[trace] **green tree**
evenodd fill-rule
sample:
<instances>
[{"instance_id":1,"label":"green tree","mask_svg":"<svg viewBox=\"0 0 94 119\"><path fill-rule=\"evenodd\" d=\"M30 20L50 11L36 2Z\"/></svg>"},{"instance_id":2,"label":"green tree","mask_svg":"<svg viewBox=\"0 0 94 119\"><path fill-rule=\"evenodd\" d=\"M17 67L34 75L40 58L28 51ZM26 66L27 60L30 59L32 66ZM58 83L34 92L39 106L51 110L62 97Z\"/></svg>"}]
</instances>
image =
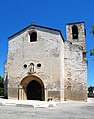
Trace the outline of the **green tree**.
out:
<instances>
[{"instance_id":1,"label":"green tree","mask_svg":"<svg viewBox=\"0 0 94 119\"><path fill-rule=\"evenodd\" d=\"M90 52L90 56L94 56L94 49L92 49L88 52ZM94 25L90 26L92 27L91 32L94 36Z\"/></svg>"},{"instance_id":2,"label":"green tree","mask_svg":"<svg viewBox=\"0 0 94 119\"><path fill-rule=\"evenodd\" d=\"M4 96L4 80L0 75L0 96Z\"/></svg>"},{"instance_id":3,"label":"green tree","mask_svg":"<svg viewBox=\"0 0 94 119\"><path fill-rule=\"evenodd\" d=\"M90 26L92 27L91 32L94 36L94 25Z\"/></svg>"},{"instance_id":4,"label":"green tree","mask_svg":"<svg viewBox=\"0 0 94 119\"><path fill-rule=\"evenodd\" d=\"M91 50L90 51L90 56L94 56L94 49L93 49Z\"/></svg>"}]
</instances>

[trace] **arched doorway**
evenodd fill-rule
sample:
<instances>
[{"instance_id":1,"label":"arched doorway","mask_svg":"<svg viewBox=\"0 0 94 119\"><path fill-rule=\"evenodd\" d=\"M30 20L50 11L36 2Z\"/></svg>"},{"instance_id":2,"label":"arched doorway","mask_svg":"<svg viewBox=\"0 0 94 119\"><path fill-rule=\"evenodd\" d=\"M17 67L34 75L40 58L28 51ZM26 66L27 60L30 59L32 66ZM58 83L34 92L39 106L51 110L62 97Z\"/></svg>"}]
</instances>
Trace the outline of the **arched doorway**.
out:
<instances>
[{"instance_id":1,"label":"arched doorway","mask_svg":"<svg viewBox=\"0 0 94 119\"><path fill-rule=\"evenodd\" d=\"M41 100L42 102L42 92L43 90L41 85L38 81L34 80L30 81L27 85L27 99L30 100Z\"/></svg>"},{"instance_id":2,"label":"arched doorway","mask_svg":"<svg viewBox=\"0 0 94 119\"><path fill-rule=\"evenodd\" d=\"M23 78L20 84L21 84L21 87L20 87L18 92L20 93L18 94L19 96L18 95L19 99L21 99L34 100L38 100L45 101L45 90L43 81L38 77L33 75L29 75L31 76L27 76Z\"/></svg>"}]
</instances>

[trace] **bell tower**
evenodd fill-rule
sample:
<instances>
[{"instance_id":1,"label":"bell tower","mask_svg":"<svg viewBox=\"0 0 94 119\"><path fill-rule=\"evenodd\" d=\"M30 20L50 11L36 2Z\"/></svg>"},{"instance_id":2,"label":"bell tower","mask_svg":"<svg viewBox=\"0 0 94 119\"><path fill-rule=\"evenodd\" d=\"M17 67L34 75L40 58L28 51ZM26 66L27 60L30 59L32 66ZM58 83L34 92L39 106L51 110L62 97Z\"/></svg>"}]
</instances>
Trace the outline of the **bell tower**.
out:
<instances>
[{"instance_id":1,"label":"bell tower","mask_svg":"<svg viewBox=\"0 0 94 119\"><path fill-rule=\"evenodd\" d=\"M84 22L77 22L75 23L70 23L66 25L66 39L65 44L64 61L64 66L65 70L64 74L65 74L64 86L65 90L64 91L64 99L67 100L82 100L86 101L87 99L87 68L86 51L86 46L85 39L86 33L84 25Z\"/></svg>"},{"instance_id":2,"label":"bell tower","mask_svg":"<svg viewBox=\"0 0 94 119\"><path fill-rule=\"evenodd\" d=\"M86 50L86 45L85 40L86 32L84 24L84 22L77 22L75 23L70 23L66 24L66 40L70 41L72 44L76 44L82 46L83 48L84 53Z\"/></svg>"}]
</instances>

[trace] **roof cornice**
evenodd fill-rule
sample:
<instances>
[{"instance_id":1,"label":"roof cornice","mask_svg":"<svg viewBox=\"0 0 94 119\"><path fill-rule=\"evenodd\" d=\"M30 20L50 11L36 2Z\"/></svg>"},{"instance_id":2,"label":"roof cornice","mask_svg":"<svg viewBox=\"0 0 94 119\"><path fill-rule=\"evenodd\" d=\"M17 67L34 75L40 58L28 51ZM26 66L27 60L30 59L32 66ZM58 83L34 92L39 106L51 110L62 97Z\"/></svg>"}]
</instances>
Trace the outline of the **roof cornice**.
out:
<instances>
[{"instance_id":1,"label":"roof cornice","mask_svg":"<svg viewBox=\"0 0 94 119\"><path fill-rule=\"evenodd\" d=\"M30 28L34 29L32 28L35 27L46 29L54 31L59 32L64 42L64 39L60 30L55 29L51 28L38 25L32 24L30 25L25 28L21 30L9 37L8 38L9 40L16 36L17 35L18 35Z\"/></svg>"}]
</instances>

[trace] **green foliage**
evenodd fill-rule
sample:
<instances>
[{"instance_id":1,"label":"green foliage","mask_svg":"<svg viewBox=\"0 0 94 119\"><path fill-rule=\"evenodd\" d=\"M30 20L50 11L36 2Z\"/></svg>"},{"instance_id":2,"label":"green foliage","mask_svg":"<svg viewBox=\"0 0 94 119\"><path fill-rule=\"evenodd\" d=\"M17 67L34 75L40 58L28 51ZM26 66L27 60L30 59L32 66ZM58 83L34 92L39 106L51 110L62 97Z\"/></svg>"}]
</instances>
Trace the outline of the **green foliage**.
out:
<instances>
[{"instance_id":1,"label":"green foliage","mask_svg":"<svg viewBox=\"0 0 94 119\"><path fill-rule=\"evenodd\" d=\"M92 28L91 32L94 36L94 25L91 26Z\"/></svg>"},{"instance_id":2,"label":"green foliage","mask_svg":"<svg viewBox=\"0 0 94 119\"><path fill-rule=\"evenodd\" d=\"M0 75L0 96L3 96L4 94L4 80Z\"/></svg>"},{"instance_id":3,"label":"green foliage","mask_svg":"<svg viewBox=\"0 0 94 119\"><path fill-rule=\"evenodd\" d=\"M90 50L90 56L94 56L94 49L92 50Z\"/></svg>"},{"instance_id":4,"label":"green foliage","mask_svg":"<svg viewBox=\"0 0 94 119\"><path fill-rule=\"evenodd\" d=\"M3 87L4 85L3 86L4 82L4 80L0 75L0 87Z\"/></svg>"},{"instance_id":5,"label":"green foliage","mask_svg":"<svg viewBox=\"0 0 94 119\"><path fill-rule=\"evenodd\" d=\"M0 96L4 96L4 88L0 88Z\"/></svg>"},{"instance_id":6,"label":"green foliage","mask_svg":"<svg viewBox=\"0 0 94 119\"><path fill-rule=\"evenodd\" d=\"M88 52L90 52L90 56L94 56L94 49L93 49ZM94 36L94 24L90 27L92 27L91 32Z\"/></svg>"}]
</instances>

